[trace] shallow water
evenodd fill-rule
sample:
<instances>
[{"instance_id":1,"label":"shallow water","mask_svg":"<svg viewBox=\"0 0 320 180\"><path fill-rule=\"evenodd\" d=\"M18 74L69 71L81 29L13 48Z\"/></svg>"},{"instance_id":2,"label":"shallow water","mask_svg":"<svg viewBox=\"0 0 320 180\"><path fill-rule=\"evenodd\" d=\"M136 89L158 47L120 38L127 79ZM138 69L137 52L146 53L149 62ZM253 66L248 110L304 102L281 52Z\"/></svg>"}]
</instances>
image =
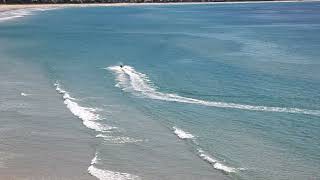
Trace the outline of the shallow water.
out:
<instances>
[{"instance_id":1,"label":"shallow water","mask_svg":"<svg viewBox=\"0 0 320 180\"><path fill-rule=\"evenodd\" d=\"M1 45L6 44L4 54L10 58L18 59L22 62L34 64L43 71L53 90L56 89L56 97L67 111L80 119L83 125L97 142L92 144L92 148L96 150L95 158L87 164L89 173L100 179L313 179L319 178L320 123L320 76L319 72L320 26L319 3L264 3L252 4L188 5L92 8L79 9L73 8L39 12L29 16L0 23L0 35ZM66 126L61 126L66 132L71 128L66 120ZM126 66L120 68L120 63ZM25 95L33 91L28 90Z\"/></svg>"},{"instance_id":2,"label":"shallow water","mask_svg":"<svg viewBox=\"0 0 320 180\"><path fill-rule=\"evenodd\" d=\"M46 179L77 180L94 179L85 173L94 152L92 145L96 142L88 133L86 128L82 127L78 119L74 118L64 106L59 97L56 93L46 75L36 64L29 63L22 59L5 56L4 47L0 51L1 56L0 61L0 121L1 125L0 130L0 179L31 179L35 180Z\"/></svg>"}]
</instances>

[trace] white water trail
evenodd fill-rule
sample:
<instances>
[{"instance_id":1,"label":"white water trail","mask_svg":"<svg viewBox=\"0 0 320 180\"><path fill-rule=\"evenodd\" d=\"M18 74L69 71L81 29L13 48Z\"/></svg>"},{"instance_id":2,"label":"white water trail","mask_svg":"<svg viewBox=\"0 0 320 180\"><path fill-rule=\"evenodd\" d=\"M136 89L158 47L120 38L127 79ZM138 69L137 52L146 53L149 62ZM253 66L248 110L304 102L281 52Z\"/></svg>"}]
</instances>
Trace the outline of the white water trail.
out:
<instances>
[{"instance_id":1,"label":"white water trail","mask_svg":"<svg viewBox=\"0 0 320 180\"><path fill-rule=\"evenodd\" d=\"M132 66L123 66L122 68L119 66L113 66L105 68L115 73L117 82L116 86L120 88L125 91L131 92L136 95L148 98L159 100L182 103L195 104L213 107L239 109L253 111L278 112L288 113L305 114L309 115L320 116L320 110L313 110L296 108L284 107L277 107L261 106L232 103L211 101L207 101L203 100L186 97L181 96L176 94L159 92L157 89L149 79L148 76L135 70Z\"/></svg>"}]
</instances>

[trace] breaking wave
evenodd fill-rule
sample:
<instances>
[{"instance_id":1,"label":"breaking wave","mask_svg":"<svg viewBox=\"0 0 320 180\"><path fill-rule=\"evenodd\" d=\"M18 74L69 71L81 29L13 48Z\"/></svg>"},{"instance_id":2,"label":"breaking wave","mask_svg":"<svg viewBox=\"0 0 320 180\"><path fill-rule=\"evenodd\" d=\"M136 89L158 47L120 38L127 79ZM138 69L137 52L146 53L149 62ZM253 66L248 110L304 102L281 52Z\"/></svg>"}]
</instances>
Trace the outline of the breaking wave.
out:
<instances>
[{"instance_id":1,"label":"breaking wave","mask_svg":"<svg viewBox=\"0 0 320 180\"><path fill-rule=\"evenodd\" d=\"M213 166L213 168L214 168L221 171L225 173L234 173L238 170L241 170L241 168L236 168L228 166L219 161L215 159L211 156L207 154L199 147L197 149L197 154L200 158ZM192 141L196 146L198 143L196 141L195 137L191 134L183 130L176 127L173 127L174 133L175 134L181 139L185 140L187 139L191 139L191 143Z\"/></svg>"},{"instance_id":2,"label":"breaking wave","mask_svg":"<svg viewBox=\"0 0 320 180\"><path fill-rule=\"evenodd\" d=\"M159 92L150 80L148 76L135 70L132 66L123 66L122 68L118 66L113 66L105 68L115 73L117 82L116 86L122 89L122 90L134 93L136 95L153 99L174 102L203 105L206 106L222 108L228 108L245 110L254 111L277 112L289 113L304 114L318 116L320 116L320 110L314 110L295 108L279 107L259 106L242 104L212 101L208 101L186 97L181 96L176 94Z\"/></svg>"},{"instance_id":3,"label":"breaking wave","mask_svg":"<svg viewBox=\"0 0 320 180\"><path fill-rule=\"evenodd\" d=\"M99 159L98 160L97 153L96 153L94 157L91 162L91 164L88 168L88 173L97 178L101 180L141 180L141 178L135 175L130 174L126 173L113 171L107 170L103 170L96 167L95 164L97 164Z\"/></svg>"},{"instance_id":4,"label":"breaking wave","mask_svg":"<svg viewBox=\"0 0 320 180\"><path fill-rule=\"evenodd\" d=\"M112 127L105 125L98 122L101 118L96 112L98 109L80 106L76 101L77 99L71 97L69 93L61 87L61 86L58 82L54 84L58 93L63 95L64 103L67 107L74 115L83 120L83 124L90 129L92 129L98 132L105 133L109 130L116 128ZM98 157L98 153L96 152L94 157L91 161L90 165L87 170L89 174L101 180L140 180L140 177L126 173L100 169L96 167L96 163L97 165L99 160ZM99 138L104 138L105 141L110 141L113 143L117 144L130 143L139 142L141 141L132 138L126 137L115 137L102 134L95 135Z\"/></svg>"},{"instance_id":5,"label":"breaking wave","mask_svg":"<svg viewBox=\"0 0 320 180\"><path fill-rule=\"evenodd\" d=\"M195 137L191 134L180 129L176 127L173 127L174 131L175 134L181 139L191 139Z\"/></svg>"},{"instance_id":6,"label":"breaking wave","mask_svg":"<svg viewBox=\"0 0 320 180\"><path fill-rule=\"evenodd\" d=\"M225 173L234 173L238 170L242 170L242 168L236 168L228 166L219 161L215 159L211 156L207 154L200 148L198 148L197 151L199 157L205 161L210 164L216 169L224 172Z\"/></svg>"},{"instance_id":7,"label":"breaking wave","mask_svg":"<svg viewBox=\"0 0 320 180\"><path fill-rule=\"evenodd\" d=\"M90 129L92 129L99 132L104 132L112 129L115 127L104 125L98 122L99 119L100 121L100 117L99 114L96 113L97 109L86 107L81 106L76 102L75 101L76 99L72 97L71 97L69 93L63 89L61 87L59 83L55 83L56 90L58 93L63 95L64 103L71 112L73 114L82 120L84 125Z\"/></svg>"},{"instance_id":8,"label":"breaking wave","mask_svg":"<svg viewBox=\"0 0 320 180\"><path fill-rule=\"evenodd\" d=\"M91 162L90 166L91 165L97 164L99 159L98 158L98 153L96 152L94 157L91 161Z\"/></svg>"}]
</instances>

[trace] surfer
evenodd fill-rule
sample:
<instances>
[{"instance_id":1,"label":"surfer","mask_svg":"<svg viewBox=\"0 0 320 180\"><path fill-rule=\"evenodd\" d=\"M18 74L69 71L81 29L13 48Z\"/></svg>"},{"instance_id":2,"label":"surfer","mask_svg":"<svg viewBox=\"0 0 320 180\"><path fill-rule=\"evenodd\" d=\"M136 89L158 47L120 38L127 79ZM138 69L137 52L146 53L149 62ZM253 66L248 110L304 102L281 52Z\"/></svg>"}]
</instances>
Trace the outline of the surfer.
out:
<instances>
[{"instance_id":1,"label":"surfer","mask_svg":"<svg viewBox=\"0 0 320 180\"><path fill-rule=\"evenodd\" d=\"M123 68L123 65L121 63L120 68Z\"/></svg>"}]
</instances>

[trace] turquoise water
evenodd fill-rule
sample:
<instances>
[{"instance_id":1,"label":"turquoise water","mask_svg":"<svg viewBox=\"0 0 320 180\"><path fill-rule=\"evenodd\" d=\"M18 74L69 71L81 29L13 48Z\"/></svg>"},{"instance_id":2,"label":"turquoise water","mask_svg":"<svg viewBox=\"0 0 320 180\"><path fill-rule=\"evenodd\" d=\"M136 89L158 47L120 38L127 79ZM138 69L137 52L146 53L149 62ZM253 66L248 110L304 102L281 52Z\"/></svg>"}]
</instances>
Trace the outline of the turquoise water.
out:
<instances>
[{"instance_id":1,"label":"turquoise water","mask_svg":"<svg viewBox=\"0 0 320 180\"><path fill-rule=\"evenodd\" d=\"M320 50L320 3L280 3L152 6L93 8L73 8L39 12L33 15L0 23L0 38L1 46L5 46L5 56L22 59L27 63L40 65L61 97L61 104L65 104L70 111L81 119L92 136L97 136L100 142L92 146L96 151L93 161L88 163L88 172L100 179L260 179L319 179L320 159ZM120 68L120 63L126 66Z\"/></svg>"}]
</instances>

